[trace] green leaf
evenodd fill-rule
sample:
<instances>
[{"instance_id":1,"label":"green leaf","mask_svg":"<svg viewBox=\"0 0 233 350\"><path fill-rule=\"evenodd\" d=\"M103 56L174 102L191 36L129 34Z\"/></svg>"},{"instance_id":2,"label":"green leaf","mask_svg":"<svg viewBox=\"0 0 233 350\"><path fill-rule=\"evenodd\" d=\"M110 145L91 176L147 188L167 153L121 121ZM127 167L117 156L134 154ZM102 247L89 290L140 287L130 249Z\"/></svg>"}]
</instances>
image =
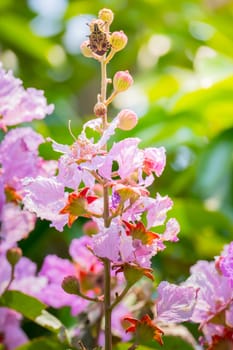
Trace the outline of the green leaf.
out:
<instances>
[{"instance_id":1,"label":"green leaf","mask_svg":"<svg viewBox=\"0 0 233 350\"><path fill-rule=\"evenodd\" d=\"M53 48L53 44L48 39L44 39L39 37L32 33L28 24L28 21L13 14L8 13L0 17L0 27L1 39L11 44L15 48L19 49L19 50L27 55L45 62L46 64L50 63L48 58L51 51L49 51Z\"/></svg>"},{"instance_id":2,"label":"green leaf","mask_svg":"<svg viewBox=\"0 0 233 350\"><path fill-rule=\"evenodd\" d=\"M66 340L66 335L65 328L61 322L55 317L51 314L45 310L46 306L45 304L41 302L37 299L31 296L25 294L19 291L10 290L5 292L0 299L0 306L7 307L16 311L20 313L25 317L33 321L42 327L47 329L52 332L57 333L62 339Z\"/></svg>"},{"instance_id":3,"label":"green leaf","mask_svg":"<svg viewBox=\"0 0 233 350\"><path fill-rule=\"evenodd\" d=\"M164 336L163 338L164 344L162 349L165 350L178 350L176 349L183 350L191 350L195 349L191 345L181 338L176 336Z\"/></svg>"},{"instance_id":4,"label":"green leaf","mask_svg":"<svg viewBox=\"0 0 233 350\"><path fill-rule=\"evenodd\" d=\"M46 305L41 302L37 299L31 296L25 294L19 291L9 290L11 291L7 291L1 296L0 301L0 306L8 307L17 311L27 318L31 320L35 320L36 318L42 314L42 312L46 307Z\"/></svg>"},{"instance_id":5,"label":"green leaf","mask_svg":"<svg viewBox=\"0 0 233 350\"><path fill-rule=\"evenodd\" d=\"M16 348L15 350L58 350L70 350L63 344L62 344L55 340L57 339L50 338L40 337L42 338L37 338L23 345Z\"/></svg>"},{"instance_id":6,"label":"green leaf","mask_svg":"<svg viewBox=\"0 0 233 350\"><path fill-rule=\"evenodd\" d=\"M127 350L134 345L132 344L134 343L120 343L118 344L114 346L113 345L113 350ZM135 350L139 349L137 350L150 350L151 348L152 347L143 346L145 345L141 345ZM153 349L157 349L159 350L159 346L155 347L153 347Z\"/></svg>"}]
</instances>

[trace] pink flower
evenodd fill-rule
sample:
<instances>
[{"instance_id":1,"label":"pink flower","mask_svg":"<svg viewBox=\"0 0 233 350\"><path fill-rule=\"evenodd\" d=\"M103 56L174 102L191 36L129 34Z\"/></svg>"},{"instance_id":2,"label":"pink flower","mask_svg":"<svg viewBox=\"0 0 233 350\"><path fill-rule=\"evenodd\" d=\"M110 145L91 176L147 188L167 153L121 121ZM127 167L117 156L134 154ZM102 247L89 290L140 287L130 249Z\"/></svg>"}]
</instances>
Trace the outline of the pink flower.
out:
<instances>
[{"instance_id":1,"label":"pink flower","mask_svg":"<svg viewBox=\"0 0 233 350\"><path fill-rule=\"evenodd\" d=\"M119 258L119 248L120 240L119 229L118 225L111 225L111 227L107 229L103 229L103 231L93 236L93 250L96 255L97 256L103 258L107 258L113 262L117 262Z\"/></svg>"},{"instance_id":2,"label":"pink flower","mask_svg":"<svg viewBox=\"0 0 233 350\"><path fill-rule=\"evenodd\" d=\"M196 301L197 289L191 286L177 286L164 281L160 283L157 289L158 297L155 302L154 312L156 320L163 323L177 323L187 321L191 319L194 309Z\"/></svg>"},{"instance_id":3,"label":"pink flower","mask_svg":"<svg viewBox=\"0 0 233 350\"><path fill-rule=\"evenodd\" d=\"M8 203L4 205L2 212L1 220L0 237L1 237L0 252L6 251L8 249L14 246L16 242L20 241L22 239L27 237L29 233L34 229L36 219L35 215L31 213L21 209L19 206L14 203Z\"/></svg>"},{"instance_id":4,"label":"pink flower","mask_svg":"<svg viewBox=\"0 0 233 350\"><path fill-rule=\"evenodd\" d=\"M55 171L55 165L52 161L52 168L48 168L48 174L46 171L46 165L47 161L44 161L39 155L38 148L44 141L43 137L28 127L29 128L17 128L13 129L7 133L0 146L0 162L2 166L2 173L4 184L12 187L16 190L22 190L22 185L21 180L26 177L35 177L39 175L51 176Z\"/></svg>"},{"instance_id":5,"label":"pink flower","mask_svg":"<svg viewBox=\"0 0 233 350\"><path fill-rule=\"evenodd\" d=\"M217 266L225 277L227 277L230 281L233 288L233 242L229 243L231 244L225 246L223 251L220 256L217 260L216 262Z\"/></svg>"},{"instance_id":6,"label":"pink flower","mask_svg":"<svg viewBox=\"0 0 233 350\"><path fill-rule=\"evenodd\" d=\"M48 255L45 259L39 275L47 279L47 286L43 290L42 300L51 307L58 308L66 306L72 307L71 308L72 315L76 315L85 310L89 304L89 301L85 300L79 296L66 293L61 286L63 279L68 276L74 276L78 278L81 290L89 296L93 296L100 291L97 284L95 283L100 274L102 274L103 266L93 254L88 250L87 246L92 244L91 237L83 237L72 241L70 247L70 253L74 261L60 258L55 255Z\"/></svg>"},{"instance_id":7,"label":"pink flower","mask_svg":"<svg viewBox=\"0 0 233 350\"><path fill-rule=\"evenodd\" d=\"M192 318L193 321L202 325L208 323L206 322L211 322L211 319L221 312L225 312L225 310L229 308L230 304L232 303L233 293L229 280L225 277L220 275L215 268L214 262L198 261L191 269L191 275L183 285L189 286L193 286L199 289L197 299L197 304L196 304Z\"/></svg>"},{"instance_id":8,"label":"pink flower","mask_svg":"<svg viewBox=\"0 0 233 350\"><path fill-rule=\"evenodd\" d=\"M12 310L11 310L7 308L0 307L0 344L3 344L3 348L5 348L9 350L13 350L18 347L22 345L28 341L28 339L26 335L22 329L21 330L20 325L21 315Z\"/></svg>"},{"instance_id":9,"label":"pink flower","mask_svg":"<svg viewBox=\"0 0 233 350\"><path fill-rule=\"evenodd\" d=\"M162 225L166 219L167 213L172 207L173 203L171 199L167 196L162 197L158 192L156 198L157 199L148 198L148 200L145 200L145 204L147 211L148 209L147 218L147 226L148 228Z\"/></svg>"},{"instance_id":10,"label":"pink flower","mask_svg":"<svg viewBox=\"0 0 233 350\"><path fill-rule=\"evenodd\" d=\"M112 148L109 152L103 164L99 169L100 175L106 178L110 179L112 172L112 164L115 160L118 164L118 168L117 172L121 179L124 179L130 176L136 170L142 166L143 162L143 155L139 150L137 146L140 141L138 138L129 138L114 144Z\"/></svg>"},{"instance_id":11,"label":"pink flower","mask_svg":"<svg viewBox=\"0 0 233 350\"><path fill-rule=\"evenodd\" d=\"M10 126L25 122L31 121L35 119L43 119L47 114L51 114L53 110L53 105L47 105L46 99L45 99L43 91L34 89L35 88L29 88L26 90L23 88L21 80L17 79L13 76L12 71L7 72L0 66L0 116L1 114L0 127L1 129L6 130L7 126Z\"/></svg>"},{"instance_id":12,"label":"pink flower","mask_svg":"<svg viewBox=\"0 0 233 350\"><path fill-rule=\"evenodd\" d=\"M13 281L10 286L10 289L17 290L36 297L40 298L42 291L46 284L46 278L36 276L36 264L27 258L26 257L22 257L17 264L15 270L15 277ZM4 253L0 253L0 264L1 268L0 275L0 294L3 292L9 281L11 276L11 267Z\"/></svg>"},{"instance_id":13,"label":"pink flower","mask_svg":"<svg viewBox=\"0 0 233 350\"><path fill-rule=\"evenodd\" d=\"M35 214L42 219L51 220L51 226L54 226L57 230L62 231L63 227L68 221L68 214L63 215L59 214L60 210L65 206L66 202L66 197L64 191L64 185L58 182L55 177L47 178L42 177L38 176L40 177L34 179L32 178L25 179L24 184L24 192L25 190L23 201L25 208L31 212L37 213Z\"/></svg>"},{"instance_id":14,"label":"pink flower","mask_svg":"<svg viewBox=\"0 0 233 350\"><path fill-rule=\"evenodd\" d=\"M39 275L47 279L47 287L43 289L42 301L48 305L54 308L60 308L66 306L71 306L72 310L72 314L75 315L83 311L88 303L84 300L74 295L67 294L62 288L61 285L64 278L69 275L75 275L75 266L68 259L64 259L60 258L55 255L48 255L45 259Z\"/></svg>"},{"instance_id":15,"label":"pink flower","mask_svg":"<svg viewBox=\"0 0 233 350\"><path fill-rule=\"evenodd\" d=\"M176 242L179 240L177 236L180 230L180 227L176 219L172 218L167 221L166 226L165 232L161 236L163 241L167 241Z\"/></svg>"},{"instance_id":16,"label":"pink flower","mask_svg":"<svg viewBox=\"0 0 233 350\"><path fill-rule=\"evenodd\" d=\"M144 151L144 167L143 169L146 174L149 175L153 172L157 175L155 176L160 176L162 173L164 169L166 162L165 148L163 147L159 147L161 148L146 148Z\"/></svg>"}]
</instances>

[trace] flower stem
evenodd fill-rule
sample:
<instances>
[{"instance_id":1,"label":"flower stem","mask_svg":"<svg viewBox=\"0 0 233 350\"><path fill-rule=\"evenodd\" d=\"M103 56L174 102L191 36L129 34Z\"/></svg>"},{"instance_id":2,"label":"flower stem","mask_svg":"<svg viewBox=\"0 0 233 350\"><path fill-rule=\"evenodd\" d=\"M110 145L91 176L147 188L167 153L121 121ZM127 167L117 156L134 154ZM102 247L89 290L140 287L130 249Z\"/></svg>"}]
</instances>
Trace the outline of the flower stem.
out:
<instances>
[{"instance_id":1,"label":"flower stem","mask_svg":"<svg viewBox=\"0 0 233 350\"><path fill-rule=\"evenodd\" d=\"M111 308L112 311L113 309L124 297L128 292L131 287L132 286L128 286L128 284L124 289L121 294L117 296L115 300L112 304L110 308Z\"/></svg>"},{"instance_id":2,"label":"flower stem","mask_svg":"<svg viewBox=\"0 0 233 350\"><path fill-rule=\"evenodd\" d=\"M10 287L15 277L15 265L13 265L12 267L11 265L11 270L10 279L5 288L3 292L3 293L7 291Z\"/></svg>"},{"instance_id":3,"label":"flower stem","mask_svg":"<svg viewBox=\"0 0 233 350\"><path fill-rule=\"evenodd\" d=\"M111 263L108 259L104 259L104 306L105 328L105 350L112 350L112 341L111 320L111 315L112 311L111 306ZM107 86L108 81L107 78L107 73L106 64L103 59L101 62L101 92L100 99L103 104L106 100ZM104 224L106 228L110 226L109 209L109 195L108 186L104 185L103 188L103 194L104 208L103 212ZM103 131L108 127L107 113L103 117ZM107 145L106 148L107 151Z\"/></svg>"}]
</instances>

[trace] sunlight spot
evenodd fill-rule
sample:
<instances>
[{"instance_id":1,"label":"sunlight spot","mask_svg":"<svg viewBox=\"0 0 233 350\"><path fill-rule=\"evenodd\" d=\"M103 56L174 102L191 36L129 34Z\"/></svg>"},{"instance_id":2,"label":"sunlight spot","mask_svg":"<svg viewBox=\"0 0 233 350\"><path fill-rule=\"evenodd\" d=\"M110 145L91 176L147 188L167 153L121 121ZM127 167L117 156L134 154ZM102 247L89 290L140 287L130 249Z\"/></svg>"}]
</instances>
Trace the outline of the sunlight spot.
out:
<instances>
[{"instance_id":1,"label":"sunlight spot","mask_svg":"<svg viewBox=\"0 0 233 350\"><path fill-rule=\"evenodd\" d=\"M59 66L63 64L66 60L66 55L63 48L59 45L54 45L49 51L47 57L48 55L48 60L51 64L55 66Z\"/></svg>"}]
</instances>

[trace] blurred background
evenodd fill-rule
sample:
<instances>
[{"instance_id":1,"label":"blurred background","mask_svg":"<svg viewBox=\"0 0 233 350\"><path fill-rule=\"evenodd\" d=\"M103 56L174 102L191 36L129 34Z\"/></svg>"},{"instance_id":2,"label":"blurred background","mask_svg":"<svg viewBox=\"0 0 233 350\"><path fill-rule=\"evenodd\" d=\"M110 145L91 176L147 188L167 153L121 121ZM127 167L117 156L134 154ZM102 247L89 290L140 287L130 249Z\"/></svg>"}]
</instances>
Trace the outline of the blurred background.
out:
<instances>
[{"instance_id":1,"label":"blurred background","mask_svg":"<svg viewBox=\"0 0 233 350\"><path fill-rule=\"evenodd\" d=\"M98 11L104 7L111 8L116 15L110 31L123 30L129 38L127 47L115 56L109 66L108 74L111 78L117 70L129 70L134 77L135 85L116 99L109 114L113 118L121 108L132 108L139 116L139 122L136 128L129 133L117 131L115 140L130 136L136 136L142 139L141 147L165 145L167 152L167 164L165 173L153 183L152 193L168 194L174 201L174 208L170 215L177 218L181 225L180 242L176 244L169 244L167 249L155 258L154 265L158 279L180 282L188 275L189 267L199 259L210 259L219 254L224 244L233 239L233 25L233 2L229 0L111 0L107 1L47 0L0 0L0 59L6 69L12 69L24 82L24 86L43 89L49 102L55 104L55 113L43 121L35 122L32 126L45 136L49 136L61 143L73 143L67 127L70 119L73 133L77 136L83 122L93 117L92 111L100 85L100 72L98 62L81 56L79 47L89 33L87 23L98 15ZM44 255L54 253L66 258L68 245L71 239L82 234L82 222L76 222L70 230L60 233L50 228L47 222L39 221L34 232L21 244L26 255L41 264ZM48 159L54 159L59 156L53 152L49 143L41 147L41 154Z\"/></svg>"}]
</instances>

